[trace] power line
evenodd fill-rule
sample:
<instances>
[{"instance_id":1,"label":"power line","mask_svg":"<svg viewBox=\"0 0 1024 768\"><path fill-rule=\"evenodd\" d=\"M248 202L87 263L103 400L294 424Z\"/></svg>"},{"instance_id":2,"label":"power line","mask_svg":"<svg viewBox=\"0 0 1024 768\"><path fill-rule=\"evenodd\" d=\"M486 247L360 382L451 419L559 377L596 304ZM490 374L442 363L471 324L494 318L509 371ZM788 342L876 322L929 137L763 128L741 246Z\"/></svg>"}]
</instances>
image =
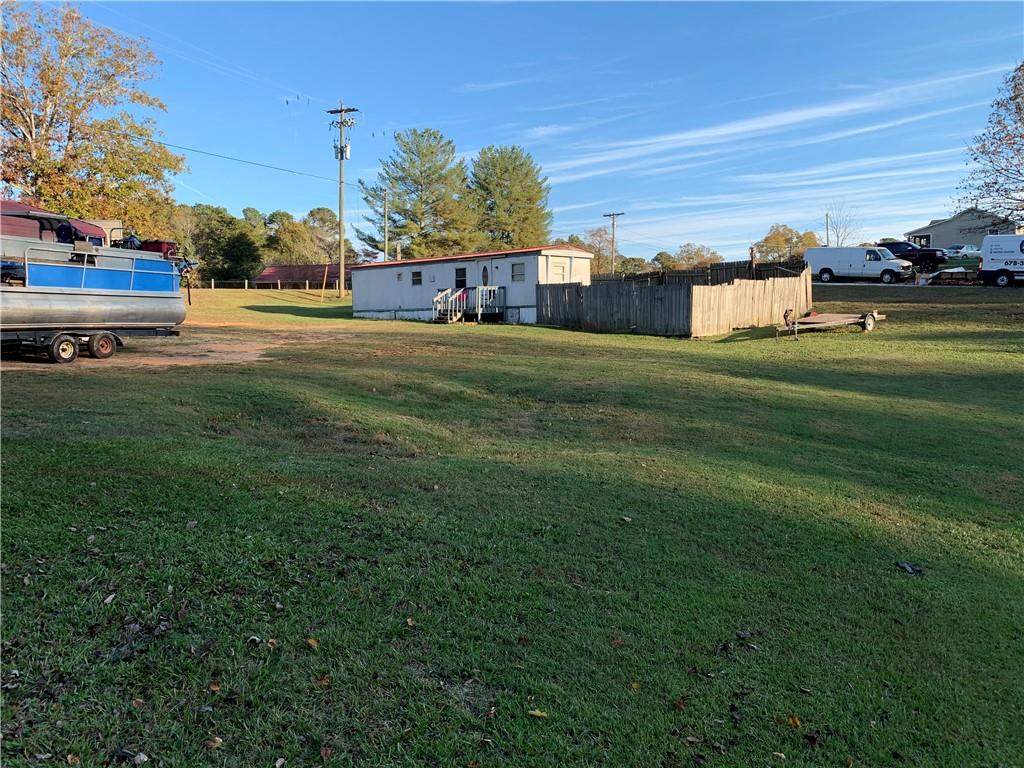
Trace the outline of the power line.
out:
<instances>
[{"instance_id":1,"label":"power line","mask_svg":"<svg viewBox=\"0 0 1024 768\"><path fill-rule=\"evenodd\" d=\"M179 150L201 154L217 158L297 175L331 182L337 184L339 179L319 175L260 162L226 155L196 148L179 145L149 137L123 132L119 133L134 138L151 142ZM347 186L358 187L358 184L346 183Z\"/></svg>"}]
</instances>

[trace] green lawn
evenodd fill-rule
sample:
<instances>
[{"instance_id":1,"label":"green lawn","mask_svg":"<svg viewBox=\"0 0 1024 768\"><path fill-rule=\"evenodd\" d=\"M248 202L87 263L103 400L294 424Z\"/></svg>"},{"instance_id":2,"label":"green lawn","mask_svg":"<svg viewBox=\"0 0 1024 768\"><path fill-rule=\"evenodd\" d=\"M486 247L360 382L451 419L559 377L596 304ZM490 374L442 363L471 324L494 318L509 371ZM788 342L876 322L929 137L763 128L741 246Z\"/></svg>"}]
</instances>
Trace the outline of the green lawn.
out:
<instances>
[{"instance_id":1,"label":"green lawn","mask_svg":"<svg viewBox=\"0 0 1024 768\"><path fill-rule=\"evenodd\" d=\"M106 764L118 749L146 752L151 764L254 766L370 765L661 766L1015 766L1024 754L1024 291L986 289L890 289L816 286L819 311L876 308L890 316L873 334L839 331L777 341L762 330L702 341L587 334L540 328L353 321L346 306L291 292L196 291L188 328L181 340L134 342L110 363L7 365L2 390L3 762ZM239 343L274 343L261 360L225 365L123 366L135 356L208 342ZM900 571L899 560L923 567L921 576Z\"/></svg>"}]
</instances>

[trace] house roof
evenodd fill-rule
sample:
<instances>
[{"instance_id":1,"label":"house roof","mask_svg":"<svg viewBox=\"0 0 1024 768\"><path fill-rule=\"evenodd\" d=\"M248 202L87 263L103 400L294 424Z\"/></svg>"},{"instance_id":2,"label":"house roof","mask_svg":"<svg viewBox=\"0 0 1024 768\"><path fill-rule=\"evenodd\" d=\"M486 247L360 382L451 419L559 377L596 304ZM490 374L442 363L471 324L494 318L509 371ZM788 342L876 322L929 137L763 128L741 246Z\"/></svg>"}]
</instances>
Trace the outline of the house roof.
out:
<instances>
[{"instance_id":1,"label":"house roof","mask_svg":"<svg viewBox=\"0 0 1024 768\"><path fill-rule=\"evenodd\" d=\"M594 254L571 245L542 245L534 247L442 256L372 262L354 265L352 269L363 269L379 267L400 266L412 264L439 262L469 260L480 258L559 250L572 250L592 258Z\"/></svg>"},{"instance_id":2,"label":"house roof","mask_svg":"<svg viewBox=\"0 0 1024 768\"><path fill-rule=\"evenodd\" d=\"M949 217L940 219L933 219L926 225L909 231L904 234L908 237L912 235L926 232L932 229L936 226L967 215L974 215L980 217L987 217L997 222L1002 223L1009 221L1008 219L972 206Z\"/></svg>"}]
</instances>

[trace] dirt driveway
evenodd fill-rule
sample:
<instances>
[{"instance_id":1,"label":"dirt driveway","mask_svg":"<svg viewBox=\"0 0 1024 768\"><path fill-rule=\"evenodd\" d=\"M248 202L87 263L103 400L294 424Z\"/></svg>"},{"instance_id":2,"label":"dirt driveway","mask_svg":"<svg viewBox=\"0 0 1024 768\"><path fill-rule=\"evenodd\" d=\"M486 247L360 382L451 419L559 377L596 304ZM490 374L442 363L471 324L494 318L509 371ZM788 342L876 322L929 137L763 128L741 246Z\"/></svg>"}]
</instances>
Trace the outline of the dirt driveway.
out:
<instances>
[{"instance_id":1,"label":"dirt driveway","mask_svg":"<svg viewBox=\"0 0 1024 768\"><path fill-rule=\"evenodd\" d=\"M124 345L112 358L101 360L91 358L83 347L78 359L67 368L87 370L96 367L140 368L230 364L255 362L265 359L266 351L293 343L309 343L328 338L337 339L340 334L262 330L257 334L239 331L236 327L186 326L180 337L155 338L127 338ZM55 367L44 353L4 355L2 362L2 371L45 370Z\"/></svg>"}]
</instances>

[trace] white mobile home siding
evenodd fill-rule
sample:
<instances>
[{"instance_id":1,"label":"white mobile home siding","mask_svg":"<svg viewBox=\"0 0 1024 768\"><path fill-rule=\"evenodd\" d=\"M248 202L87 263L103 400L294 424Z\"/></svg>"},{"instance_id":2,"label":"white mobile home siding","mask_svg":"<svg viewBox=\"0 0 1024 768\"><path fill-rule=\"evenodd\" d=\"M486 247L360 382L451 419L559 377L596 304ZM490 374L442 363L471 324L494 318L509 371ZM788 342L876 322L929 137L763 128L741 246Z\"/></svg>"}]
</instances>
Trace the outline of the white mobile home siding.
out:
<instances>
[{"instance_id":1,"label":"white mobile home siding","mask_svg":"<svg viewBox=\"0 0 1024 768\"><path fill-rule=\"evenodd\" d=\"M465 269L466 287L484 285L484 270L487 270L487 285L505 287L506 322L536 323L536 285L554 282L590 283L590 253L568 249L539 249L534 251L432 261L406 260L352 269L353 313L355 317L371 319L404 319L431 320L433 316L432 300L439 291L456 287L457 270ZM513 265L523 264L523 280L513 280ZM420 285L413 285L414 273L420 273Z\"/></svg>"}]
</instances>

